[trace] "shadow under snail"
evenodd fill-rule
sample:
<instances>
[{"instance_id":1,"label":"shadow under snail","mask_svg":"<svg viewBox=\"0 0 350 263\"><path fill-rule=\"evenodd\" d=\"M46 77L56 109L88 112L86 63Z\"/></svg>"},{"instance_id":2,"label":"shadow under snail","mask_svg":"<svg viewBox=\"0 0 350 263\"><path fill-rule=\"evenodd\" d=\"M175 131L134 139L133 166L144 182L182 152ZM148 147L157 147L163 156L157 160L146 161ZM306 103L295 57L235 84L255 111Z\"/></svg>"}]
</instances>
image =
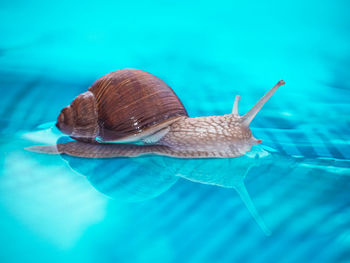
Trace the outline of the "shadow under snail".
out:
<instances>
[{"instance_id":1,"label":"shadow under snail","mask_svg":"<svg viewBox=\"0 0 350 263\"><path fill-rule=\"evenodd\" d=\"M232 113L220 116L198 117L189 117L183 105L172 89L167 84L157 77L144 71L135 69L122 69L110 73L96 80L89 89L75 98L71 104L63 109L58 117L56 125L60 131L72 137L75 141L54 145L40 145L26 148L31 151L45 153L58 154L62 153L74 156L92 158L123 157L132 157L147 154L153 154L184 158L229 158L241 156L250 150L253 145L263 142L253 137L249 125L257 113L277 89L285 83L282 79L272 88L243 116L239 116L238 111L239 94L235 98ZM137 144L132 142L142 142Z\"/></svg>"}]
</instances>

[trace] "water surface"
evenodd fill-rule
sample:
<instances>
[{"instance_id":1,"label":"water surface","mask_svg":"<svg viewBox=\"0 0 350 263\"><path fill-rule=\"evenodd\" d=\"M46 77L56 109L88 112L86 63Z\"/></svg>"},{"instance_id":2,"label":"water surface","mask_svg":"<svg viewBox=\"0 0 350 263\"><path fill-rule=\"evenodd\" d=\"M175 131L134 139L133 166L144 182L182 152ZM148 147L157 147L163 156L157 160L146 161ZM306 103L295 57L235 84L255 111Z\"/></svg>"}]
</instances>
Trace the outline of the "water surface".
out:
<instances>
[{"instance_id":1,"label":"water surface","mask_svg":"<svg viewBox=\"0 0 350 263\"><path fill-rule=\"evenodd\" d=\"M350 262L350 134L350 82L348 77L350 69L348 2L344 1L311 1L238 3L234 1L199 2L177 1L125 2L103 1L96 4L66 1L55 4L42 1L23 2L19 0L0 4L0 14L3 21L0 25L0 144L0 262L272 262ZM286 83L263 108L251 125L254 136L264 142L242 158L228 159L186 160L157 156L89 160L60 155L41 155L25 151L25 147L38 144L52 144L63 139L58 131L50 128L62 107L70 103L73 98L84 91L100 76L119 68L139 68L155 74L169 84L179 96L191 116L205 116L231 113L234 95L241 94L240 114L247 112L261 96L279 80L284 79Z\"/></svg>"}]
</instances>

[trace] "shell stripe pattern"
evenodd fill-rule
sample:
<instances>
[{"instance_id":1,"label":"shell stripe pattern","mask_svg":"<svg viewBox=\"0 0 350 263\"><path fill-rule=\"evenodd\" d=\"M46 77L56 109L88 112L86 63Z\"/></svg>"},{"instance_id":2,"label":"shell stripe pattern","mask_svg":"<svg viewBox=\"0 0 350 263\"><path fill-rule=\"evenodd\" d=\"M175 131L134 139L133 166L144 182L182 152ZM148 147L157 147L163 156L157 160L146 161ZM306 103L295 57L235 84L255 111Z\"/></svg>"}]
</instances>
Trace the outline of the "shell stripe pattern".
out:
<instances>
[{"instance_id":1,"label":"shell stripe pattern","mask_svg":"<svg viewBox=\"0 0 350 263\"><path fill-rule=\"evenodd\" d=\"M188 116L186 111L182 104L170 87L165 84L162 80L144 71L132 69L125 69L112 72L98 79L89 89L95 96L98 114L98 121L100 128L100 137L105 140L117 140L135 134L139 134L150 128L154 129L158 125L171 119L181 116Z\"/></svg>"}]
</instances>

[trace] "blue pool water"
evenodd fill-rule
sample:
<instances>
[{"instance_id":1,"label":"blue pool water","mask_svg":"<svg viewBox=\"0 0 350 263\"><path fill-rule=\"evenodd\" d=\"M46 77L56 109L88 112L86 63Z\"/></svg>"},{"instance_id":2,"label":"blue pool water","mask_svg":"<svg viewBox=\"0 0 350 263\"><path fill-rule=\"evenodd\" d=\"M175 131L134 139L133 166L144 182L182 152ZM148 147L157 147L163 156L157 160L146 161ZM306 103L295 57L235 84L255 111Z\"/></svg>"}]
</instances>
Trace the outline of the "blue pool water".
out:
<instances>
[{"instance_id":1,"label":"blue pool water","mask_svg":"<svg viewBox=\"0 0 350 263\"><path fill-rule=\"evenodd\" d=\"M350 262L350 79L350 20L348 15L349 5L347 1L223 1L102 1L94 3L64 0L59 2L14 0L0 4L0 123L0 262L224 262ZM243 157L231 159L201 159L185 160L159 156L89 160L60 155L43 155L25 151L26 147L39 144L52 144L65 139L52 125L62 107L70 103L74 97L83 92L100 76L119 68L138 68L152 73L161 78L174 89L191 116L230 114L235 94L241 94L240 114L247 112L261 96L279 80L284 78L286 85L276 92L251 124L253 135L264 142Z\"/></svg>"}]
</instances>

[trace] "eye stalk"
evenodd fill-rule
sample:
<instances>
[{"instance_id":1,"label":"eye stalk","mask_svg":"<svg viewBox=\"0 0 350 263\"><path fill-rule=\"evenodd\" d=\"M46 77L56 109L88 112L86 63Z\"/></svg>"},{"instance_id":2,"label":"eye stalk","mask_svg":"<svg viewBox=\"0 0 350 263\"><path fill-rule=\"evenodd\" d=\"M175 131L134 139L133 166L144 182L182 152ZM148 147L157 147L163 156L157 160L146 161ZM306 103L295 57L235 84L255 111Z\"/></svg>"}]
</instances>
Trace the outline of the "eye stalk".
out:
<instances>
[{"instance_id":1,"label":"eye stalk","mask_svg":"<svg viewBox=\"0 0 350 263\"><path fill-rule=\"evenodd\" d=\"M285 84L285 82L284 80L280 80L277 84L270 89L257 103L244 115L242 117L242 124L243 124L248 127L251 122L259 111L275 92L277 89Z\"/></svg>"},{"instance_id":2,"label":"eye stalk","mask_svg":"<svg viewBox=\"0 0 350 263\"><path fill-rule=\"evenodd\" d=\"M68 107L63 108L57 119L56 127L62 132L68 135L71 135L73 130L74 125L73 118L72 110L70 106L66 106Z\"/></svg>"}]
</instances>

